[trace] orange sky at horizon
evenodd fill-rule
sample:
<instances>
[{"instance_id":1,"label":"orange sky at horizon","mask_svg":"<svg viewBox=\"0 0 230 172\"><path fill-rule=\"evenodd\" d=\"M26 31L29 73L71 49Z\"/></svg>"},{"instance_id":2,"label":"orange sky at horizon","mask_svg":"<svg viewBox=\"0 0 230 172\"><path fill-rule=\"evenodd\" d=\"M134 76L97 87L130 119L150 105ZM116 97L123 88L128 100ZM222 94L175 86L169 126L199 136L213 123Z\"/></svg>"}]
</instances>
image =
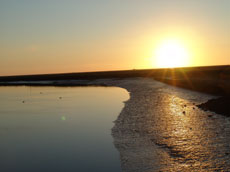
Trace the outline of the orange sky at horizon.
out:
<instances>
[{"instance_id":1,"label":"orange sky at horizon","mask_svg":"<svg viewBox=\"0 0 230 172\"><path fill-rule=\"evenodd\" d=\"M113 1L111 2L103 0L93 1L77 1L69 0L65 2L61 1L47 2L43 0L36 2L26 0L18 1L0 1L0 33L2 37L0 41L0 76L9 75L40 74L96 71L117 70L140 69L166 67L191 66L230 65L230 22L229 18L230 14L230 1L226 0L220 1L211 0L202 2L198 1L177 0L173 2L166 0L160 2L143 0L142 2L136 0L130 1ZM165 45L161 42L170 42L170 40L176 40L172 43Z\"/></svg>"}]
</instances>

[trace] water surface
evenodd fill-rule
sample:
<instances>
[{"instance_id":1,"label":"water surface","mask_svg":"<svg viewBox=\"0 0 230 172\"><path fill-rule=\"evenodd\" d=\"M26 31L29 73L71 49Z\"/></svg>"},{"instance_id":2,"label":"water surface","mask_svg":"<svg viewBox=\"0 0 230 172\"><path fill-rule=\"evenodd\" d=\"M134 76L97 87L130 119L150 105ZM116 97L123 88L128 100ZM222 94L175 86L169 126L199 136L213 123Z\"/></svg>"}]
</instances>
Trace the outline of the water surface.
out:
<instances>
[{"instance_id":1,"label":"water surface","mask_svg":"<svg viewBox=\"0 0 230 172\"><path fill-rule=\"evenodd\" d=\"M122 170L126 172L140 171L143 172L215 172L230 172L230 118L212 112L199 109L196 105L213 98L213 96L174 87L150 80L139 80L133 81L133 86L128 87L131 97L126 103L113 128L114 142L121 155Z\"/></svg>"},{"instance_id":2,"label":"water surface","mask_svg":"<svg viewBox=\"0 0 230 172\"><path fill-rule=\"evenodd\" d=\"M124 89L112 87L42 87L0 87L0 165L0 169L5 172L12 171L21 171L25 172L30 171L108 171L121 171L120 166L119 154L114 147L111 134L112 122L116 119L124 105L122 102L128 99L128 93Z\"/></svg>"}]
</instances>

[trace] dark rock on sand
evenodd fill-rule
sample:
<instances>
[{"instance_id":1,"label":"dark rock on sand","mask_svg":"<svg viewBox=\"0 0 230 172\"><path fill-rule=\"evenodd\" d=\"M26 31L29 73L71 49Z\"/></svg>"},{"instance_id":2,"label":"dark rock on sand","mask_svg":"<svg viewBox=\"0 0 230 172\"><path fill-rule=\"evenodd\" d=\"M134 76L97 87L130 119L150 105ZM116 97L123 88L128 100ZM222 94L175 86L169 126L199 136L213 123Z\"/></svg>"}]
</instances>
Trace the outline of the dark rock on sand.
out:
<instances>
[{"instance_id":1,"label":"dark rock on sand","mask_svg":"<svg viewBox=\"0 0 230 172\"><path fill-rule=\"evenodd\" d=\"M225 116L230 117L230 96L226 96L222 97L214 99L209 100L205 103L203 103L199 105L196 105L200 108L206 111L208 110Z\"/></svg>"}]
</instances>

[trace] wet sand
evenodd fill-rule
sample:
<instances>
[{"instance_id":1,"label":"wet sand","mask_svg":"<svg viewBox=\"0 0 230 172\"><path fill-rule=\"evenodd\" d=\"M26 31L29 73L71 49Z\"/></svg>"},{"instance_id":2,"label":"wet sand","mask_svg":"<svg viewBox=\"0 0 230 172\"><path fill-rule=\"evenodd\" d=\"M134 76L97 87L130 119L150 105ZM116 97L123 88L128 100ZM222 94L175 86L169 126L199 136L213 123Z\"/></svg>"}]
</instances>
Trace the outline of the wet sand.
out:
<instances>
[{"instance_id":1,"label":"wet sand","mask_svg":"<svg viewBox=\"0 0 230 172\"><path fill-rule=\"evenodd\" d=\"M114 139L114 144L120 154L121 164L122 170L126 172L132 171L142 172L165 171L230 171L230 119L226 117L208 111L204 111L195 106L218 97L175 87L150 79L142 78L133 78L131 79L106 79L90 81L59 81L59 86L64 86L68 85L75 86L83 84L89 86L91 85L116 86L127 89L130 94L130 99L125 102L125 106L119 115L112 129L112 135ZM57 81L42 84L49 85L55 84L58 85ZM30 82L26 84L36 84L37 83Z\"/></svg>"},{"instance_id":2,"label":"wet sand","mask_svg":"<svg viewBox=\"0 0 230 172\"><path fill-rule=\"evenodd\" d=\"M108 82L108 85L114 85L122 87L126 89L130 92L130 99L126 102L124 108L118 117L112 130L112 134L114 138L114 144L120 153L122 169L126 172L136 171L140 172L165 171L230 171L230 119L220 115L211 112L200 110L196 105L216 97L166 85L159 82L148 79L135 79L132 80Z\"/></svg>"}]
</instances>

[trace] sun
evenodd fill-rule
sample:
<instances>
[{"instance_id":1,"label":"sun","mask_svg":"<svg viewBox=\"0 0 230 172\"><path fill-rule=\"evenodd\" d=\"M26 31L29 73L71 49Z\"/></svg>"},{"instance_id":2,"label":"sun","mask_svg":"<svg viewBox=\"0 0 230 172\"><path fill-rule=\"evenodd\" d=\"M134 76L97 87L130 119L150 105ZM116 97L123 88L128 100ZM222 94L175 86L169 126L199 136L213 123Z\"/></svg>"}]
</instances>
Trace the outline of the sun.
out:
<instances>
[{"instance_id":1,"label":"sun","mask_svg":"<svg viewBox=\"0 0 230 172\"><path fill-rule=\"evenodd\" d=\"M155 50L155 54L154 54L156 66L162 68L169 68L178 67L187 66L189 61L189 53L188 51L182 42L178 40L163 40Z\"/></svg>"}]
</instances>

